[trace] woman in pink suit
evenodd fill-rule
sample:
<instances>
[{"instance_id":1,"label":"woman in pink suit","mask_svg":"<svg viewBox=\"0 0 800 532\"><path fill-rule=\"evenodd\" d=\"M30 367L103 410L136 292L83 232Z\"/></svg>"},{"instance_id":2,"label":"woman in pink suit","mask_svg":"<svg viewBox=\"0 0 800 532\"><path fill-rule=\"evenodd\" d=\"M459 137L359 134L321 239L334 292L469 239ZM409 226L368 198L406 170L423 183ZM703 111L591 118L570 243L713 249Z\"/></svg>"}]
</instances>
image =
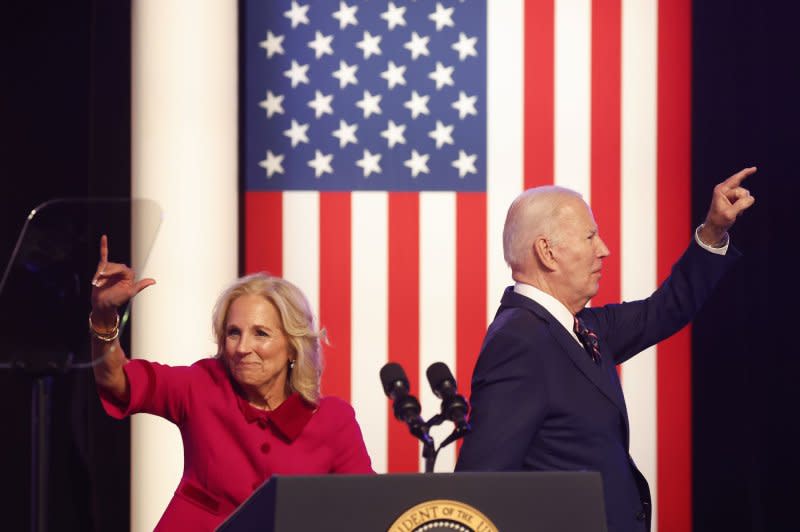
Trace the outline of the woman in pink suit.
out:
<instances>
[{"instance_id":1,"label":"woman in pink suit","mask_svg":"<svg viewBox=\"0 0 800 532\"><path fill-rule=\"evenodd\" d=\"M136 280L133 271L123 264L109 262L107 237L100 238L100 261L92 283L92 309L89 319L96 384L105 412L118 419L141 411L163 417L179 426L184 446L184 472L176 492L155 529L159 530L212 530L272 474L372 473L371 463L352 406L335 397L320 397L321 355L321 332L316 328L308 302L299 289L283 279L259 273L240 278L221 294L213 311L213 328L217 344L217 355L186 366L173 367L140 359L128 360L118 340L119 324L118 308L143 289L156 283L153 279Z\"/></svg>"}]
</instances>

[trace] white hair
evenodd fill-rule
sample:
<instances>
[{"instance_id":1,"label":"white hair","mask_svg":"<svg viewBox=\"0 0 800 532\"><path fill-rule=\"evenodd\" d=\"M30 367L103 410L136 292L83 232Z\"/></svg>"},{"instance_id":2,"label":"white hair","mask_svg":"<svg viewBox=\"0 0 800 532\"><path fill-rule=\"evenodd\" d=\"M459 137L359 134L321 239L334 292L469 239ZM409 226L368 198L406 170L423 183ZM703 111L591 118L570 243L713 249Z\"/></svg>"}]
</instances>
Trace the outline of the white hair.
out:
<instances>
[{"instance_id":1,"label":"white hair","mask_svg":"<svg viewBox=\"0 0 800 532\"><path fill-rule=\"evenodd\" d=\"M525 271L533 256L533 244L537 238L543 236L554 244L558 242L561 236L558 221L561 208L569 197L575 197L582 198L581 194L573 190L558 186L541 186L528 189L523 192L514 200L509 208L506 218L503 233L503 247L505 260L513 272Z\"/></svg>"}]
</instances>

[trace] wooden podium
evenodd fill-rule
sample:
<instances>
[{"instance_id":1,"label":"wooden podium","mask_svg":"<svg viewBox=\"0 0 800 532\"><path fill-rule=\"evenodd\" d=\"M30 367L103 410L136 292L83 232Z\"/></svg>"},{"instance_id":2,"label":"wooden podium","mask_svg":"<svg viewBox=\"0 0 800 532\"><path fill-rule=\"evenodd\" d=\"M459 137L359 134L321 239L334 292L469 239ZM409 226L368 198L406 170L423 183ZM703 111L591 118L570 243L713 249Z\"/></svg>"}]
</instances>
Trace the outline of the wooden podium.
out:
<instances>
[{"instance_id":1,"label":"wooden podium","mask_svg":"<svg viewBox=\"0 0 800 532\"><path fill-rule=\"evenodd\" d=\"M327 530L335 531L394 532L434 531L491 532L497 530L505 532L606 532L606 524L600 473L590 472L526 472L504 473L479 473L352 475L303 476L274 476L253 493L217 530L221 532L261 531L266 532L303 532Z\"/></svg>"}]
</instances>

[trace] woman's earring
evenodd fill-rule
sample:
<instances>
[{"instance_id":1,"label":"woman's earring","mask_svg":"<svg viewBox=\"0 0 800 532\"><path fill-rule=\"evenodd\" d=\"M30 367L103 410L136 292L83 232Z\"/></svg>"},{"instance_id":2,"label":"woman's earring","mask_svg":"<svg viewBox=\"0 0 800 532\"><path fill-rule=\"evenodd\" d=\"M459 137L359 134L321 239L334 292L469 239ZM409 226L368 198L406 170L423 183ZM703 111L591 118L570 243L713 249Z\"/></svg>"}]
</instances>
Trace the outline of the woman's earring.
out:
<instances>
[{"instance_id":1,"label":"woman's earring","mask_svg":"<svg viewBox=\"0 0 800 532\"><path fill-rule=\"evenodd\" d=\"M289 365L289 369L294 369L295 364L295 360L290 360Z\"/></svg>"}]
</instances>

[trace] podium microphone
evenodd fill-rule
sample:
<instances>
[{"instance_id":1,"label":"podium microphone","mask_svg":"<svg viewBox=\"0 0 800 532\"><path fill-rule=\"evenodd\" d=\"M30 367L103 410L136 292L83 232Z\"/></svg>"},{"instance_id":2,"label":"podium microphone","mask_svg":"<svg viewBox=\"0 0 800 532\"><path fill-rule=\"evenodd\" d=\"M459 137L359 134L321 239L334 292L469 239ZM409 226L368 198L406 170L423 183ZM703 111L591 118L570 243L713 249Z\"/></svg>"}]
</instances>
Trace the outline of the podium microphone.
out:
<instances>
[{"instance_id":1,"label":"podium microphone","mask_svg":"<svg viewBox=\"0 0 800 532\"><path fill-rule=\"evenodd\" d=\"M437 362L428 367L426 374L431 387L435 395L442 400L441 410L441 414L444 418L453 422L459 430L471 430L466 418L469 408L469 406L465 398L457 393L457 387L456 382L450 370L447 365L441 362Z\"/></svg>"},{"instance_id":2,"label":"podium microphone","mask_svg":"<svg viewBox=\"0 0 800 532\"><path fill-rule=\"evenodd\" d=\"M393 402L393 409L395 417L408 425L410 432L425 443L433 444L425 422L420 416L421 408L419 401L409 393L410 385L407 377L402 367L396 363L387 363L380 371L380 378L385 393Z\"/></svg>"}]
</instances>

